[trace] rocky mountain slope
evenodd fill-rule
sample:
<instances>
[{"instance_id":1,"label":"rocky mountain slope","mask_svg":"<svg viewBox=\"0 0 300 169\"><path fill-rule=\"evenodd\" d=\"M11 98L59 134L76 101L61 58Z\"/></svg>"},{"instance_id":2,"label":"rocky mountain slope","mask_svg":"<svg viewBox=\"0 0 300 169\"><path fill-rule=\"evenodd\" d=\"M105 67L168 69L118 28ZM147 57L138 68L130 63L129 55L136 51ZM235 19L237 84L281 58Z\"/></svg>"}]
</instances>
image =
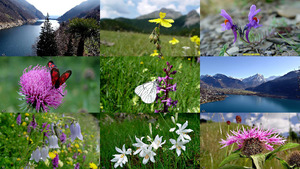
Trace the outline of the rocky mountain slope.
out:
<instances>
[{"instance_id":1,"label":"rocky mountain slope","mask_svg":"<svg viewBox=\"0 0 300 169\"><path fill-rule=\"evenodd\" d=\"M176 19L182 16L183 15L179 12L172 9L163 8L157 11L152 12L148 14L142 15L136 18L137 19L146 19L157 18L161 17L159 15L160 12L166 13L166 18L171 19Z\"/></svg>"},{"instance_id":2,"label":"rocky mountain slope","mask_svg":"<svg viewBox=\"0 0 300 169\"><path fill-rule=\"evenodd\" d=\"M242 80L244 83L246 87L254 87L259 85L265 82L266 82L266 80L263 75L259 74L255 74L255 75L249 77Z\"/></svg>"},{"instance_id":3,"label":"rocky mountain slope","mask_svg":"<svg viewBox=\"0 0 300 169\"><path fill-rule=\"evenodd\" d=\"M99 12L100 10L100 1L98 0L87 0L76 6L68 11L60 17L58 19L60 22L67 21L70 19L77 17L83 13L89 13L87 12L94 10L97 6L97 9L99 5ZM100 12L99 15L100 17Z\"/></svg>"}]
</instances>

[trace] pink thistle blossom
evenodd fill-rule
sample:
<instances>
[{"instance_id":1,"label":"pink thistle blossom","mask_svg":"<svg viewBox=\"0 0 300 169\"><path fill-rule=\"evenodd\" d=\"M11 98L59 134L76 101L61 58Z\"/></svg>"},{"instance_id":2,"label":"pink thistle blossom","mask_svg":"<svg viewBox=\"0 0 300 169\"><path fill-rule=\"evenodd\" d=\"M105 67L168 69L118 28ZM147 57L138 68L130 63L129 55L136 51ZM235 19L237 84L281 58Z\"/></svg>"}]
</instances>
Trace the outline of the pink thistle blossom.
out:
<instances>
[{"instance_id":1,"label":"pink thistle blossom","mask_svg":"<svg viewBox=\"0 0 300 169\"><path fill-rule=\"evenodd\" d=\"M279 136L278 132L273 130L274 129L269 129L265 131L263 129L257 128L256 127L251 129L251 127L249 130L249 128L245 130L243 126L243 130L238 130L237 132L233 131L230 132L234 135L231 135L227 134L227 139L225 140L222 139L222 141L220 143L224 146L220 148L223 148L230 145L234 143L237 143L238 145L238 149L242 149L245 147L245 143L249 142L249 140L256 140L261 143L262 146L266 149L271 151L274 150L272 144L275 145L283 145L286 140L280 137L277 136Z\"/></svg>"},{"instance_id":2,"label":"pink thistle blossom","mask_svg":"<svg viewBox=\"0 0 300 169\"><path fill-rule=\"evenodd\" d=\"M40 66L38 65L33 68L30 66L23 71L23 75L20 78L19 85L21 86L19 94L24 97L24 99L29 106L27 107L30 108L36 109L37 112L41 112L39 111L45 112L49 111L49 107L53 107L55 110L62 102L63 97L62 94L65 95L68 91L64 91L66 84L61 85L58 89L55 89L52 85L51 77L50 72L45 66Z\"/></svg>"}]
</instances>

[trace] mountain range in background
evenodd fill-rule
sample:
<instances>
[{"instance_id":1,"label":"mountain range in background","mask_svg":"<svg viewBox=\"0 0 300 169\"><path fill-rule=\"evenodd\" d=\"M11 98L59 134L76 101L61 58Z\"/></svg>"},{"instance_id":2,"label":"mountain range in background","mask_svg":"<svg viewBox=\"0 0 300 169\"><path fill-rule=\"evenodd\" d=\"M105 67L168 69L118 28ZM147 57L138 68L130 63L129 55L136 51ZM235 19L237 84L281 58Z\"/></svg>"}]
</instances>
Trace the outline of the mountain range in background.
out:
<instances>
[{"instance_id":1,"label":"mountain range in background","mask_svg":"<svg viewBox=\"0 0 300 169\"><path fill-rule=\"evenodd\" d=\"M98 0L87 0L76 6L68 11L60 17L57 20L60 22L70 21L68 20L76 17L81 18L95 18L96 20L100 20L100 1Z\"/></svg>"},{"instance_id":2,"label":"mountain range in background","mask_svg":"<svg viewBox=\"0 0 300 169\"><path fill-rule=\"evenodd\" d=\"M220 88L243 89L270 95L283 96L289 98L299 99L300 93L299 84L300 86L300 71L291 71L286 74L282 76L272 76L266 79L263 75L259 74L254 75L243 79L239 79L231 77L221 74L217 74L213 76L207 75L203 75L200 77L201 81L201 87L206 88L214 87L215 88Z\"/></svg>"},{"instance_id":3,"label":"mountain range in background","mask_svg":"<svg viewBox=\"0 0 300 169\"><path fill-rule=\"evenodd\" d=\"M28 1L22 0L1 0L0 3L0 29L4 29L22 25L26 23L31 23L35 22L36 19L40 19L44 18L43 14L32 5L27 2Z\"/></svg>"},{"instance_id":4,"label":"mountain range in background","mask_svg":"<svg viewBox=\"0 0 300 169\"><path fill-rule=\"evenodd\" d=\"M101 19L101 29L103 30L120 31L130 31L144 33L150 33L153 31L154 27L153 23L151 23L147 20L152 19L159 18L159 13L162 12L166 13L166 18L168 19L169 18L174 20L174 24L173 22L171 27L167 29L161 29L161 33L164 34L180 35L185 36L194 35L198 35L200 31L200 15L194 10L190 11L187 15L183 15L179 12L172 9L163 8L161 9L145 15L140 16L134 19L122 18L122 17L114 19Z\"/></svg>"}]
</instances>

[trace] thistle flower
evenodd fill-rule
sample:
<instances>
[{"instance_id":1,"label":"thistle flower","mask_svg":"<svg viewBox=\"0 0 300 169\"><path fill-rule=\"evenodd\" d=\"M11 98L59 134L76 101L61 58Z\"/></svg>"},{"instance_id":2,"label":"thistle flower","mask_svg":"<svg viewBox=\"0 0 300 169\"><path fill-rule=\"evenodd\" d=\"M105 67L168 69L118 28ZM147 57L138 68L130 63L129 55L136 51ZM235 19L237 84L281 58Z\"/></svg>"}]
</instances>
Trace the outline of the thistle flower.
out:
<instances>
[{"instance_id":1,"label":"thistle flower","mask_svg":"<svg viewBox=\"0 0 300 169\"><path fill-rule=\"evenodd\" d=\"M236 42L237 36L237 27L234 23L233 25L233 21L230 15L223 9L222 8L221 13L220 15L224 17L225 19L224 23L221 24L222 28L222 31L229 30L231 29L234 35L234 39L235 37L233 44Z\"/></svg>"},{"instance_id":2,"label":"thistle flower","mask_svg":"<svg viewBox=\"0 0 300 169\"><path fill-rule=\"evenodd\" d=\"M295 167L300 167L300 151L295 151L293 152L292 152L288 158L288 160L287 161L290 166L294 166L295 164Z\"/></svg>"},{"instance_id":3,"label":"thistle flower","mask_svg":"<svg viewBox=\"0 0 300 169\"><path fill-rule=\"evenodd\" d=\"M34 160L38 163L41 157L41 153L38 146L36 149L37 150L35 150L32 152L30 160Z\"/></svg>"},{"instance_id":4,"label":"thistle flower","mask_svg":"<svg viewBox=\"0 0 300 169\"><path fill-rule=\"evenodd\" d=\"M49 107L53 107L55 110L62 102L63 97L61 94L65 95L67 91L64 91L66 84L60 85L62 86L57 89L53 88L52 84L51 77L49 70L44 66L40 66L38 65L33 68L31 66L27 68L23 71L23 75L20 78L19 84L21 87L19 93L22 98L19 100L24 100L26 101L25 105L29 105L24 109L28 108L29 109L36 109L37 112L47 112L49 111Z\"/></svg>"},{"instance_id":5,"label":"thistle flower","mask_svg":"<svg viewBox=\"0 0 300 169\"><path fill-rule=\"evenodd\" d=\"M241 116L237 115L236 117L236 121L237 123L241 123L242 119Z\"/></svg>"},{"instance_id":6,"label":"thistle flower","mask_svg":"<svg viewBox=\"0 0 300 169\"><path fill-rule=\"evenodd\" d=\"M112 155L115 157L110 161L113 162L117 162L114 164L114 168L117 168L118 166L123 167L123 164L125 164L129 161L128 160L126 156L126 154L130 154L131 153L131 149L129 149L126 151L125 147L125 143L122 148L122 150L116 147L115 148L117 152L121 153L122 154L118 154Z\"/></svg>"},{"instance_id":7,"label":"thistle flower","mask_svg":"<svg viewBox=\"0 0 300 169\"><path fill-rule=\"evenodd\" d=\"M72 142L76 139L76 137L81 140L83 140L83 137L81 133L81 129L79 124L77 121L76 124L72 123L70 127L71 135L70 137Z\"/></svg>"},{"instance_id":8,"label":"thistle flower","mask_svg":"<svg viewBox=\"0 0 300 169\"><path fill-rule=\"evenodd\" d=\"M239 130L237 132L233 131L230 132L234 135L231 135L227 134L227 139L225 140L222 139L220 143L224 145L220 148L223 148L230 145L234 143L238 143L238 149L241 149L242 153L243 154L248 156L261 153L264 149L272 151L273 150L274 150L273 146L270 144L279 145L283 145L286 140L280 138L278 133L272 129L271 130L267 130L265 131L259 128L254 128L245 130L243 126L243 131Z\"/></svg>"},{"instance_id":9,"label":"thistle flower","mask_svg":"<svg viewBox=\"0 0 300 169\"><path fill-rule=\"evenodd\" d=\"M58 168L59 162L59 156L60 155L56 154L56 157L52 159L52 161L53 169L54 169Z\"/></svg>"},{"instance_id":10,"label":"thistle flower","mask_svg":"<svg viewBox=\"0 0 300 169\"><path fill-rule=\"evenodd\" d=\"M58 145L58 139L56 135L53 135L48 137L49 141L49 148L60 148Z\"/></svg>"},{"instance_id":11,"label":"thistle flower","mask_svg":"<svg viewBox=\"0 0 300 169\"><path fill-rule=\"evenodd\" d=\"M256 17L255 16L257 13L261 11L261 9L256 10L256 6L254 5L253 4L250 8L250 11L248 17L249 23L245 26L244 30L246 30L246 38L249 43L250 43L248 36L249 36L249 33L252 27L255 28L261 27L263 25L259 25L259 19Z\"/></svg>"},{"instance_id":12,"label":"thistle flower","mask_svg":"<svg viewBox=\"0 0 300 169\"><path fill-rule=\"evenodd\" d=\"M21 114L19 114L16 120L18 125L22 124L21 123Z\"/></svg>"},{"instance_id":13,"label":"thistle flower","mask_svg":"<svg viewBox=\"0 0 300 169\"><path fill-rule=\"evenodd\" d=\"M165 27L167 28L172 27L172 24L170 23L174 23L174 20L172 19L164 19L166 15L166 13L160 12L159 14L160 18L156 19L149 20L149 22L154 22L160 24L160 25Z\"/></svg>"},{"instance_id":14,"label":"thistle flower","mask_svg":"<svg viewBox=\"0 0 300 169\"><path fill-rule=\"evenodd\" d=\"M187 148L183 145L189 142L188 140L181 140L180 136L179 138L178 136L177 141L173 139L170 139L170 142L174 145L169 149L172 150L176 148L176 152L179 157L181 153L181 150L185 151L186 149Z\"/></svg>"}]
</instances>

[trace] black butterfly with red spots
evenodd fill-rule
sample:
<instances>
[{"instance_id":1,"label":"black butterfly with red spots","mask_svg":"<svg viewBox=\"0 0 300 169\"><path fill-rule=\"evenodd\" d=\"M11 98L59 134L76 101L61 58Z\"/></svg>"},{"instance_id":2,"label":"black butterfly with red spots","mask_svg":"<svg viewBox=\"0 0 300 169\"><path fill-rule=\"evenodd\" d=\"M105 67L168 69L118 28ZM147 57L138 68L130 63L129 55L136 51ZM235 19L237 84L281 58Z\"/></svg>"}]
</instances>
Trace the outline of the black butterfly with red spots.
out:
<instances>
[{"instance_id":1,"label":"black butterfly with red spots","mask_svg":"<svg viewBox=\"0 0 300 169\"><path fill-rule=\"evenodd\" d=\"M68 70L65 72L60 76L60 74L59 70L55 64L54 65L53 61L49 61L47 65L51 70L50 73L51 74L52 86L53 86L57 89L63 84L65 83L67 79L71 76L72 72L71 70Z\"/></svg>"}]
</instances>

